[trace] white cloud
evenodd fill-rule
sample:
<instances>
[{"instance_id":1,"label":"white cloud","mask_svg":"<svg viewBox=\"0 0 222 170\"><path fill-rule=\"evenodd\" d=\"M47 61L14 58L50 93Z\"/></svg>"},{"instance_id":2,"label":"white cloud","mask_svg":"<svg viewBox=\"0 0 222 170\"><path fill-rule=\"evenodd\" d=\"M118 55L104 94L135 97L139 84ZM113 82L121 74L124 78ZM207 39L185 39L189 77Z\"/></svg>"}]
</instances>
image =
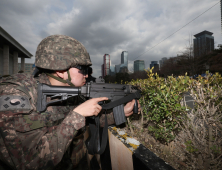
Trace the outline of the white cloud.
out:
<instances>
[{"instance_id":1,"label":"white cloud","mask_svg":"<svg viewBox=\"0 0 222 170\"><path fill-rule=\"evenodd\" d=\"M151 0L147 1L143 0L111 0L113 1L89 0L74 1L66 0L46 0L42 1L36 0L24 0L16 1L9 0L0 2L0 20L1 26L34 55L37 46L40 41L48 35L57 34L63 34L71 36L75 38L84 44L90 54L93 63L94 75L97 78L101 72L102 57L105 53L109 53L113 64L119 64L121 52L125 50L129 52L129 66L133 67L133 60L138 57L146 61L146 66L149 66L150 61L160 60L163 57L168 57L175 56L185 48L188 42L189 36L200 32L206 30L213 32L216 43L221 43L220 4L218 4L197 19L163 42L159 44L157 44L212 6L218 2L217 0L204 0L200 1L184 0L177 1L173 0L158 0L160 1Z\"/></svg>"}]
</instances>

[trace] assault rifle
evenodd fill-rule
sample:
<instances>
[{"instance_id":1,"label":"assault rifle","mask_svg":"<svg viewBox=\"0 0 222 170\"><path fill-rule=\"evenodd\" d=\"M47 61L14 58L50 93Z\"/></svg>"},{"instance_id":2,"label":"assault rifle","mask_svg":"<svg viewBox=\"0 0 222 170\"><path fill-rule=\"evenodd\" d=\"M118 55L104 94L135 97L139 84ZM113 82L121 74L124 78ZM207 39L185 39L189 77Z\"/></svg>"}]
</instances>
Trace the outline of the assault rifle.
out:
<instances>
[{"instance_id":1,"label":"assault rifle","mask_svg":"<svg viewBox=\"0 0 222 170\"><path fill-rule=\"evenodd\" d=\"M105 123L102 136L102 141L100 147L99 134L99 116L89 118L90 137L86 141L86 146L88 150L88 153L92 155L97 154L102 154L106 147L108 136L108 126L106 114L106 109L113 109L113 112L116 125L119 125L126 122L124 110L124 104L134 99L135 101L133 112L138 114L138 105L137 101L141 96L141 91L136 87L131 85L117 84L108 84L103 82L101 83L88 83L82 87L58 86L52 86L45 84L38 83L38 88L37 111L42 112L46 110L48 106L55 105L59 105L67 101L68 99L78 95L85 100L92 99L90 98L106 97L110 100L105 102L99 102L99 103L105 111ZM52 100L49 102L46 101L49 96L52 99L58 99L56 100Z\"/></svg>"},{"instance_id":2,"label":"assault rifle","mask_svg":"<svg viewBox=\"0 0 222 170\"><path fill-rule=\"evenodd\" d=\"M126 122L124 110L124 104L134 99L136 100L134 107L134 113L138 113L138 107L137 100L141 97L140 90L136 87L131 85L119 84L96 83L88 83L85 85L81 87L61 86L53 86L39 83L38 86L38 90L37 109L40 113L45 111L46 110L48 106L54 105L58 105L61 103L63 103L69 99L70 98L79 95L83 97L87 100L88 99L100 97L106 97L109 99L109 103L101 102L99 103L103 109L107 110L108 109L113 109L114 117L116 125L119 125L125 122ZM52 100L49 102L47 102L47 97L49 97L52 99L58 99L56 100Z\"/></svg>"}]
</instances>

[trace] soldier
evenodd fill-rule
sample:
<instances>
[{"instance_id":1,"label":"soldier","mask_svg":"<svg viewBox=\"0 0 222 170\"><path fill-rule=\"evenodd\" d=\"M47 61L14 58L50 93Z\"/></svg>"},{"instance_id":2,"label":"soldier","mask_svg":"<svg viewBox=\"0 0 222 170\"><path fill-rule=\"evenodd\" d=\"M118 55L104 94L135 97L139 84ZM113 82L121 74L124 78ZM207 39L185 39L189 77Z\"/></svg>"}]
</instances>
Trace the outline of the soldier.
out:
<instances>
[{"instance_id":1,"label":"soldier","mask_svg":"<svg viewBox=\"0 0 222 170\"><path fill-rule=\"evenodd\" d=\"M79 105L78 97L73 101L72 105L60 106L49 106L45 112L40 113L36 110L37 96L37 87L38 83L43 83L51 85L70 86L80 87L84 85L88 76L86 72L87 67L91 65L91 61L88 53L83 45L78 41L70 37L62 35L52 35L42 40L37 48L36 55L35 64L38 71L33 74L35 75L20 73L2 79L0 85L0 165L8 168L21 170L28 169L61 169L70 168L70 164L66 162L71 159L71 169L77 166L80 160L85 155L85 149L83 139L83 135L85 124L85 117L91 116L99 114L102 109L98 102L108 99L105 97L90 99ZM133 113L134 100L125 105L124 110L126 117ZM113 113L107 115L109 125L114 123ZM104 116L102 115L99 120L103 124Z\"/></svg>"}]
</instances>

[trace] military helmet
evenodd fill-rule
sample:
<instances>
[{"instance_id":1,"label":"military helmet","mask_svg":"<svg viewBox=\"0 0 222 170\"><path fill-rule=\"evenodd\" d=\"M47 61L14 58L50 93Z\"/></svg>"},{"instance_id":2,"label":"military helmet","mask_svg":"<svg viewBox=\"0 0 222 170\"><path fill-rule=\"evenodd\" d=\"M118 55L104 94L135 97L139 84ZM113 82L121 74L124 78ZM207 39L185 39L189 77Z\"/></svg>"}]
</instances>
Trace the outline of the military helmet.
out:
<instances>
[{"instance_id":1,"label":"military helmet","mask_svg":"<svg viewBox=\"0 0 222 170\"><path fill-rule=\"evenodd\" d=\"M36 51L35 60L35 66L43 69L54 70L66 70L70 68L70 67L74 67L78 65L87 66L88 66L92 65L89 54L85 48L80 42L73 38L68 36L62 35L51 35L42 40L38 46Z\"/></svg>"}]
</instances>

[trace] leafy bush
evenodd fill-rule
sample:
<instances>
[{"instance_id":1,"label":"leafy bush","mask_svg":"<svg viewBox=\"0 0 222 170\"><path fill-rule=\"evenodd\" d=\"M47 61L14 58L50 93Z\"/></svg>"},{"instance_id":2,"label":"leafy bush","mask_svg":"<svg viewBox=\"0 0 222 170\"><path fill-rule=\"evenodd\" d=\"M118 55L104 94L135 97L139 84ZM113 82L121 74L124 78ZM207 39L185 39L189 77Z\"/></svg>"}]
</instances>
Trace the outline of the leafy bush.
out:
<instances>
[{"instance_id":1,"label":"leafy bush","mask_svg":"<svg viewBox=\"0 0 222 170\"><path fill-rule=\"evenodd\" d=\"M196 79L191 79L187 76L180 76L177 78L170 76L166 79L160 77L156 74L152 74L152 69L147 71L148 78L141 80L134 80L127 84L139 86L141 88L143 96L140 100L142 107L144 120L141 124L148 124L148 129L150 133L154 135L157 140L168 143L176 137L177 150L183 151L179 153L184 153L185 157L185 162L188 169L220 169L222 166L222 101L222 79L221 75L217 73L213 75L207 72L205 77L200 76ZM193 109L188 111L185 103L183 99L184 92L189 92L194 99L195 105Z\"/></svg>"},{"instance_id":2,"label":"leafy bush","mask_svg":"<svg viewBox=\"0 0 222 170\"><path fill-rule=\"evenodd\" d=\"M141 88L143 97L140 100L140 102L143 107L143 113L145 113L144 118L145 122L148 123L148 129L157 139L167 143L171 141L175 138L175 134L180 130L177 124L181 122L181 116L186 116L186 108L180 104L181 99L182 100L184 92L187 92L188 87L191 82L190 78L187 76L181 76L177 78L170 76L166 79L161 77L157 74L152 73L152 69L147 71L148 79L138 80L132 80L129 84L138 86Z\"/></svg>"}]
</instances>

